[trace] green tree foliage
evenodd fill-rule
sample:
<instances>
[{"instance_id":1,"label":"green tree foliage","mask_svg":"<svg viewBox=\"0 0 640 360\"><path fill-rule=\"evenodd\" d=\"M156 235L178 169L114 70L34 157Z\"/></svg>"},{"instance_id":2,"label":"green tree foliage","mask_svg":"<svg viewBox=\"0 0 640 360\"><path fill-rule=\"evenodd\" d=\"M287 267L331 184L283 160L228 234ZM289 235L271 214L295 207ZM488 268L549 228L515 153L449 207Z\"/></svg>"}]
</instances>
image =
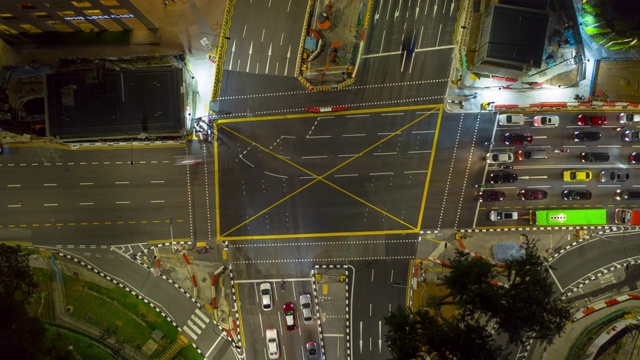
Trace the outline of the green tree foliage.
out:
<instances>
[{"instance_id":1,"label":"green tree foliage","mask_svg":"<svg viewBox=\"0 0 640 360\"><path fill-rule=\"evenodd\" d=\"M28 265L28 257L21 250L19 246L14 247L0 244L0 315L0 354L3 359L68 359L70 354L66 349L58 348L56 343L50 344L45 338L46 330L39 318L29 316L26 306L30 301L32 292L36 289L37 285Z\"/></svg>"},{"instance_id":2,"label":"green tree foliage","mask_svg":"<svg viewBox=\"0 0 640 360\"><path fill-rule=\"evenodd\" d=\"M489 329L488 323L497 325L498 331L507 335L511 343L522 343L526 336L550 344L563 330L571 315L570 310L560 299L550 278L549 270L543 258L539 256L535 240L526 240L523 245L525 250L523 256L507 261L502 269L481 258L457 250L454 258L450 259L451 270L443 282L449 292L432 300L429 306L412 312L408 309L399 308L384 319L389 328L385 338L395 360L422 359L428 355L430 359L485 360L501 358L504 349L497 344ZM455 316L443 317L441 308L446 305L454 305L457 310Z\"/></svg>"}]
</instances>

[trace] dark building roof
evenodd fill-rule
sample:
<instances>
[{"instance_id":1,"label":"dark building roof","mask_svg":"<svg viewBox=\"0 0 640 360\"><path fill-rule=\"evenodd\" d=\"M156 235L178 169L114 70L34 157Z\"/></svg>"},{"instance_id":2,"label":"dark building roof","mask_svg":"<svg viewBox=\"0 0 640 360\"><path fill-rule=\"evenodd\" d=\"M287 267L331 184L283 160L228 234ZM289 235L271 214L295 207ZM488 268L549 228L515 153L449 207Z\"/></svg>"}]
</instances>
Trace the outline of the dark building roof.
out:
<instances>
[{"instance_id":1,"label":"dark building roof","mask_svg":"<svg viewBox=\"0 0 640 360\"><path fill-rule=\"evenodd\" d=\"M539 11L500 5L494 5L493 16L487 48L486 60L494 62L501 62L515 66L522 66L529 64L534 68L539 68L541 64L549 19L548 13Z\"/></svg>"},{"instance_id":2,"label":"dark building roof","mask_svg":"<svg viewBox=\"0 0 640 360\"><path fill-rule=\"evenodd\" d=\"M123 137L137 136L142 133L153 135L179 134L183 127L183 100L180 90L182 83L182 73L180 69L167 67L135 70L109 70L105 68L94 70L77 70L70 72L61 72L46 75L48 135L63 138L78 138Z\"/></svg>"},{"instance_id":3,"label":"dark building roof","mask_svg":"<svg viewBox=\"0 0 640 360\"><path fill-rule=\"evenodd\" d=\"M534 9L545 11L548 5L548 0L501 0L499 4L512 6L525 8Z\"/></svg>"}]
</instances>

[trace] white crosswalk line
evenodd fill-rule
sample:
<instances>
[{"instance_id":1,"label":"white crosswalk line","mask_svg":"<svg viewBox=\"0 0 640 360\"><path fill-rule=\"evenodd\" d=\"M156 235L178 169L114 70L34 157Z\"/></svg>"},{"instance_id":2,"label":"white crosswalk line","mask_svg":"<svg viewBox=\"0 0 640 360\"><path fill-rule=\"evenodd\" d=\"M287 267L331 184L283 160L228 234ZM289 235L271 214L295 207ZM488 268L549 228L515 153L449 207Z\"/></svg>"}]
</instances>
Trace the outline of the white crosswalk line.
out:
<instances>
[{"instance_id":1,"label":"white crosswalk line","mask_svg":"<svg viewBox=\"0 0 640 360\"><path fill-rule=\"evenodd\" d=\"M210 321L210 318L205 315L200 309L196 309L195 312L201 318L207 323Z\"/></svg>"},{"instance_id":2,"label":"white crosswalk line","mask_svg":"<svg viewBox=\"0 0 640 360\"><path fill-rule=\"evenodd\" d=\"M204 329L207 326L201 321L200 320L195 314L191 316L192 321L193 320L200 325L200 327Z\"/></svg>"},{"instance_id":3,"label":"white crosswalk line","mask_svg":"<svg viewBox=\"0 0 640 360\"><path fill-rule=\"evenodd\" d=\"M194 341L199 337L193 333L187 326L183 327L182 330L186 332Z\"/></svg>"},{"instance_id":4,"label":"white crosswalk line","mask_svg":"<svg viewBox=\"0 0 640 360\"><path fill-rule=\"evenodd\" d=\"M189 320L188 319L187 324L189 324L191 326L193 330L194 330L199 334L197 335L201 334L202 330L201 330L196 326Z\"/></svg>"}]
</instances>

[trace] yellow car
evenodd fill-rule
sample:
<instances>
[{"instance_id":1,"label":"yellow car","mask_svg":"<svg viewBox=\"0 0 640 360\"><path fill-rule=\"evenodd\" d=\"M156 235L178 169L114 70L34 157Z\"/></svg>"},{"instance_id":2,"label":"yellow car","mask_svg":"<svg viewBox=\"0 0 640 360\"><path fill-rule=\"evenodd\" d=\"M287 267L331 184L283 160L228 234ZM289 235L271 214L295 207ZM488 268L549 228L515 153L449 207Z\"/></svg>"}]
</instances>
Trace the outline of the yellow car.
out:
<instances>
[{"instance_id":1,"label":"yellow car","mask_svg":"<svg viewBox=\"0 0 640 360\"><path fill-rule=\"evenodd\" d=\"M590 181L593 177L593 173L589 170L577 170L573 169L575 170L566 170L562 172L562 177L564 181L569 182L579 182Z\"/></svg>"}]
</instances>

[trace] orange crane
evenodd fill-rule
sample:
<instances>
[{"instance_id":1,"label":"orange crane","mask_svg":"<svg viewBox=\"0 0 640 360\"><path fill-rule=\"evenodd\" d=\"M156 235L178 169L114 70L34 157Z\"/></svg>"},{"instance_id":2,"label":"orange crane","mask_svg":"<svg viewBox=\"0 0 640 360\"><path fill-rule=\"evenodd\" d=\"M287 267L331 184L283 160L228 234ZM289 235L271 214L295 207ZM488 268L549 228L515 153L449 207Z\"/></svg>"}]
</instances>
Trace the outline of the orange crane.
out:
<instances>
[{"instance_id":1,"label":"orange crane","mask_svg":"<svg viewBox=\"0 0 640 360\"><path fill-rule=\"evenodd\" d=\"M337 56L339 49L342 45L341 43L336 41L332 43L330 50L330 54L329 59L322 74L320 78L320 83L322 84L324 80L324 78L330 66L335 60Z\"/></svg>"},{"instance_id":2,"label":"orange crane","mask_svg":"<svg viewBox=\"0 0 640 360\"><path fill-rule=\"evenodd\" d=\"M317 19L316 25L319 29L324 30L328 29L331 25L330 19L331 7L331 0L328 0L328 1L325 13L320 13Z\"/></svg>"}]
</instances>

